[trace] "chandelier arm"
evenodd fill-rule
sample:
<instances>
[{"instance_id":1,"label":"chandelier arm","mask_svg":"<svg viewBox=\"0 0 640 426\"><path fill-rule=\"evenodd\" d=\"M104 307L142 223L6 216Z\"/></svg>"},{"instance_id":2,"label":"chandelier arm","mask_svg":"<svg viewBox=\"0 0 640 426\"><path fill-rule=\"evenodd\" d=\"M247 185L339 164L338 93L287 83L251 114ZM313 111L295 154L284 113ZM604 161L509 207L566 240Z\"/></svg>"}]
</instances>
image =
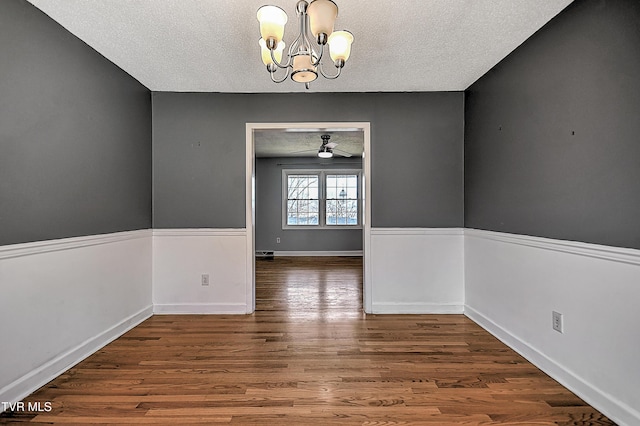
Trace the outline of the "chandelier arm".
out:
<instances>
[{"instance_id":1,"label":"chandelier arm","mask_svg":"<svg viewBox=\"0 0 640 426\"><path fill-rule=\"evenodd\" d=\"M291 57L292 56L288 55L288 60L286 64L282 64L276 60L274 53L274 50L270 50L271 59L276 66L283 69L288 68L291 66Z\"/></svg>"},{"instance_id":2,"label":"chandelier arm","mask_svg":"<svg viewBox=\"0 0 640 426\"><path fill-rule=\"evenodd\" d=\"M299 46L301 42L304 42L304 37L303 39L302 33L299 33L289 47L287 55L288 55L288 66L291 66L293 58L294 57L296 52L299 50Z\"/></svg>"},{"instance_id":3,"label":"chandelier arm","mask_svg":"<svg viewBox=\"0 0 640 426\"><path fill-rule=\"evenodd\" d=\"M314 62L313 54L316 53L314 50L311 50L311 62L314 67L320 66L321 68L321 60L323 56L324 49L324 45L320 45L320 50L316 61Z\"/></svg>"},{"instance_id":4,"label":"chandelier arm","mask_svg":"<svg viewBox=\"0 0 640 426\"><path fill-rule=\"evenodd\" d=\"M291 69L290 67L286 67L286 71L287 70L282 79L276 79L275 76L275 70L271 71L270 72L270 76L272 81L276 83L281 83L283 82L289 77Z\"/></svg>"},{"instance_id":5,"label":"chandelier arm","mask_svg":"<svg viewBox=\"0 0 640 426\"><path fill-rule=\"evenodd\" d=\"M331 79L330 80L338 78L340 76L342 67L336 67L337 69L337 74L333 76L328 75L324 72L322 63L320 63L319 69L322 76L327 79Z\"/></svg>"},{"instance_id":6,"label":"chandelier arm","mask_svg":"<svg viewBox=\"0 0 640 426\"><path fill-rule=\"evenodd\" d=\"M302 38L301 42L306 51L312 56L312 50L308 35L309 35L308 22L309 18L305 8L304 12L300 13L299 26L299 32L300 30L299 38Z\"/></svg>"},{"instance_id":7,"label":"chandelier arm","mask_svg":"<svg viewBox=\"0 0 640 426\"><path fill-rule=\"evenodd\" d=\"M290 57L294 56L293 53L295 53L298 49L298 47L300 43L301 38L301 34L298 34L298 35L294 41L293 41L288 50L288 56Z\"/></svg>"},{"instance_id":8,"label":"chandelier arm","mask_svg":"<svg viewBox=\"0 0 640 426\"><path fill-rule=\"evenodd\" d=\"M315 67L319 66L321 60L323 55L324 49L324 45L318 43L320 50L318 55L317 51L312 47L310 40L315 40L315 38L311 32L310 29L308 14L305 12L304 20L300 20L303 25L301 28L301 33L305 43L311 59L311 65ZM317 56L317 60L314 61L314 56Z\"/></svg>"}]
</instances>

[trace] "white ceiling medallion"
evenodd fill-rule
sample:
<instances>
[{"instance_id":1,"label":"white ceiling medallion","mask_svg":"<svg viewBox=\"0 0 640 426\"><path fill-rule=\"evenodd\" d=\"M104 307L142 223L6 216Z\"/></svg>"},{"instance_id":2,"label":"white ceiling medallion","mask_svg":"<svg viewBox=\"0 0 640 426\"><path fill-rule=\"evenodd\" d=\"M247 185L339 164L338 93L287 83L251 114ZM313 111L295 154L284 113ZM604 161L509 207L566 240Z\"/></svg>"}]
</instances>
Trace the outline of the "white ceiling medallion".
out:
<instances>
[{"instance_id":1,"label":"white ceiling medallion","mask_svg":"<svg viewBox=\"0 0 640 426\"><path fill-rule=\"evenodd\" d=\"M288 19L287 14L279 7L270 5L262 6L257 13L262 38L259 41L263 63L266 65L272 80L277 83L283 82L290 76L293 81L304 83L307 90L310 83L318 78L318 72L327 79L334 79L338 77L350 55L351 45L354 39L352 34L347 31L334 31L334 24L338 14L338 7L332 0L314 0L309 3L302 0L296 4L296 11L299 27L299 33L287 50L286 61L282 59L285 46L283 39L285 25ZM329 53L337 70L336 74L328 74L324 72L322 60L325 44L329 44ZM278 69L285 69L283 77L275 77ZM310 40L315 40L315 48Z\"/></svg>"}]
</instances>

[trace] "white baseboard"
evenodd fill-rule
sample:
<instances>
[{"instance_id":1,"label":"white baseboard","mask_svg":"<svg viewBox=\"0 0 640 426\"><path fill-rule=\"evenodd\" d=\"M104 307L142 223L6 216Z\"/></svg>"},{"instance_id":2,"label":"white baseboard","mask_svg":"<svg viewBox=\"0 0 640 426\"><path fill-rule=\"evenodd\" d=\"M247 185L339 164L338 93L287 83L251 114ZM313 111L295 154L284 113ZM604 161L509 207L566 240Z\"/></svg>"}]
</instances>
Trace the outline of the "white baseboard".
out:
<instances>
[{"instance_id":1,"label":"white baseboard","mask_svg":"<svg viewBox=\"0 0 640 426\"><path fill-rule=\"evenodd\" d=\"M357 257L363 257L363 250L354 250L352 251L274 251L274 256L279 257L348 257L352 256Z\"/></svg>"},{"instance_id":2,"label":"white baseboard","mask_svg":"<svg viewBox=\"0 0 640 426\"><path fill-rule=\"evenodd\" d=\"M0 390L0 401L13 403L21 400L83 360L152 316L152 307L150 306L132 315L96 336L89 339L72 349L58 356L52 360L38 367Z\"/></svg>"},{"instance_id":3,"label":"white baseboard","mask_svg":"<svg viewBox=\"0 0 640 426\"><path fill-rule=\"evenodd\" d=\"M487 317L469 306L464 306L465 315L537 367L555 380L606 415L620 425L635 425L640 424L640 412L629 406L619 401L611 395L586 382L574 374L567 368L559 364L536 349L498 325Z\"/></svg>"},{"instance_id":4,"label":"white baseboard","mask_svg":"<svg viewBox=\"0 0 640 426\"><path fill-rule=\"evenodd\" d=\"M153 309L153 314L241 314L243 315L249 313L248 308L245 304L237 303L184 303L180 304L154 304Z\"/></svg>"},{"instance_id":5,"label":"white baseboard","mask_svg":"<svg viewBox=\"0 0 640 426\"><path fill-rule=\"evenodd\" d=\"M457 304L443 304L413 303L376 303L374 302L372 306L372 313L375 314L460 314L464 313L464 306Z\"/></svg>"}]
</instances>

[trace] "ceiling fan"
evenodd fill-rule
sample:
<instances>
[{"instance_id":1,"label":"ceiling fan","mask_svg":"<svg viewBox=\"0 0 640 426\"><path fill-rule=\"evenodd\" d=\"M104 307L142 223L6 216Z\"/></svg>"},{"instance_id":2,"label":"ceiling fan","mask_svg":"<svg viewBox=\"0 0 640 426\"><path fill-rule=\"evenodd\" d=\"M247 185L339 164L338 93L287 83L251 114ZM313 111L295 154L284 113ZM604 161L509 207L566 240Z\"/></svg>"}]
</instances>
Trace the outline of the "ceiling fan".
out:
<instances>
[{"instance_id":1,"label":"ceiling fan","mask_svg":"<svg viewBox=\"0 0 640 426\"><path fill-rule=\"evenodd\" d=\"M334 150L336 151L335 154L339 155L343 157L351 157L352 155L348 152L337 149L338 144L334 142L329 142L331 135L327 134L321 135L322 143L320 147L317 154L319 158L330 158L334 156ZM303 150L295 153L310 152L315 150Z\"/></svg>"},{"instance_id":2,"label":"ceiling fan","mask_svg":"<svg viewBox=\"0 0 640 426\"><path fill-rule=\"evenodd\" d=\"M326 134L321 135L322 143L318 152L318 157L323 158L329 158L333 157L333 149L339 145L337 143L329 142L330 138L330 135Z\"/></svg>"}]
</instances>

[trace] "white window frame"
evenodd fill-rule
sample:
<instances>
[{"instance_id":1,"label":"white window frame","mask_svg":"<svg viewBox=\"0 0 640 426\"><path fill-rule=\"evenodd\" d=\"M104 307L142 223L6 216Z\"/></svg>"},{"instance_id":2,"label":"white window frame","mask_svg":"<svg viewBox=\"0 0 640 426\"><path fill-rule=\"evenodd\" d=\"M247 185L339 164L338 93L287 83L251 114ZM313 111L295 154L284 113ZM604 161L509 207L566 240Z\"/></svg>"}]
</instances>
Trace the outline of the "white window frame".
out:
<instances>
[{"instance_id":1,"label":"white window frame","mask_svg":"<svg viewBox=\"0 0 640 426\"><path fill-rule=\"evenodd\" d=\"M362 190L362 169L282 169L282 204L282 230L297 230L346 229L363 229ZM319 186L319 223L316 225L287 225L288 181L288 175L307 175L318 176ZM326 198L327 194L326 181L327 175L357 175L357 225L328 225L326 222Z\"/></svg>"}]
</instances>

